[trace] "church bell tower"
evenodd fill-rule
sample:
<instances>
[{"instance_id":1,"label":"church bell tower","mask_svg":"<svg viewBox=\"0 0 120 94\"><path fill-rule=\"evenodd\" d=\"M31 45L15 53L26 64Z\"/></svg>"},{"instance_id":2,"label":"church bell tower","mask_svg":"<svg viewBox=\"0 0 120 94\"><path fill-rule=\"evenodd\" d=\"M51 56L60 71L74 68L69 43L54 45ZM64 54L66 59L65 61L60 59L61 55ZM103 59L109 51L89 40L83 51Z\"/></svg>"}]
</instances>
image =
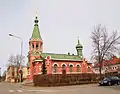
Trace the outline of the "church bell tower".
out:
<instances>
[{"instance_id":1,"label":"church bell tower","mask_svg":"<svg viewBox=\"0 0 120 94\"><path fill-rule=\"evenodd\" d=\"M37 16L36 15L34 22L35 22L33 32L29 42L29 52L32 52L37 51L41 53L42 53L43 49L43 43L40 33L38 23L39 21Z\"/></svg>"}]
</instances>

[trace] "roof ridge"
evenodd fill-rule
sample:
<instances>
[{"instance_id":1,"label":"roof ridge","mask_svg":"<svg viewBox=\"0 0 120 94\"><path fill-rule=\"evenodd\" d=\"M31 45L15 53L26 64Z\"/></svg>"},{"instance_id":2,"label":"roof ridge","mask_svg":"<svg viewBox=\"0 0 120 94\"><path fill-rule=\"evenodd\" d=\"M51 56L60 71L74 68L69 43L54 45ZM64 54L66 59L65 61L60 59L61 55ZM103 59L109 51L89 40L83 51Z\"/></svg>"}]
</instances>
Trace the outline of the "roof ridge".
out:
<instances>
[{"instance_id":1,"label":"roof ridge","mask_svg":"<svg viewBox=\"0 0 120 94\"><path fill-rule=\"evenodd\" d=\"M71 53L71 55L59 53L42 53L45 54L50 54L61 55L73 56L79 56L77 55L72 55Z\"/></svg>"}]
</instances>

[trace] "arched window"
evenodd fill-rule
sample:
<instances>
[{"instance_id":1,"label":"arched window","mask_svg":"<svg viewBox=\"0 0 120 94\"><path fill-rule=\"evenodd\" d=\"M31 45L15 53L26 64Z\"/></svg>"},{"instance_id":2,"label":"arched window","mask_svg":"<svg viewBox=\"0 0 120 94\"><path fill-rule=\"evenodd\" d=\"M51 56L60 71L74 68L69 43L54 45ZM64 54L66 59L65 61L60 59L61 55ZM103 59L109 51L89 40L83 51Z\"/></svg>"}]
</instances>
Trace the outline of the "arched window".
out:
<instances>
[{"instance_id":1,"label":"arched window","mask_svg":"<svg viewBox=\"0 0 120 94\"><path fill-rule=\"evenodd\" d=\"M62 66L62 70L66 70L66 67L64 63Z\"/></svg>"},{"instance_id":2,"label":"arched window","mask_svg":"<svg viewBox=\"0 0 120 94\"><path fill-rule=\"evenodd\" d=\"M87 69L89 73L91 69L90 68L89 66Z\"/></svg>"},{"instance_id":3,"label":"arched window","mask_svg":"<svg viewBox=\"0 0 120 94\"><path fill-rule=\"evenodd\" d=\"M40 48L39 47L38 42L36 45L36 49Z\"/></svg>"},{"instance_id":4,"label":"arched window","mask_svg":"<svg viewBox=\"0 0 120 94\"><path fill-rule=\"evenodd\" d=\"M81 69L80 65L78 65L76 66L77 72L81 72Z\"/></svg>"},{"instance_id":5,"label":"arched window","mask_svg":"<svg viewBox=\"0 0 120 94\"><path fill-rule=\"evenodd\" d=\"M68 66L70 67L70 72L74 71L73 70L73 65Z\"/></svg>"},{"instance_id":6,"label":"arched window","mask_svg":"<svg viewBox=\"0 0 120 94\"><path fill-rule=\"evenodd\" d=\"M34 50L34 43L32 43L32 47Z\"/></svg>"},{"instance_id":7,"label":"arched window","mask_svg":"<svg viewBox=\"0 0 120 94\"><path fill-rule=\"evenodd\" d=\"M53 72L56 73L58 68L57 64L54 64L53 68Z\"/></svg>"}]
</instances>

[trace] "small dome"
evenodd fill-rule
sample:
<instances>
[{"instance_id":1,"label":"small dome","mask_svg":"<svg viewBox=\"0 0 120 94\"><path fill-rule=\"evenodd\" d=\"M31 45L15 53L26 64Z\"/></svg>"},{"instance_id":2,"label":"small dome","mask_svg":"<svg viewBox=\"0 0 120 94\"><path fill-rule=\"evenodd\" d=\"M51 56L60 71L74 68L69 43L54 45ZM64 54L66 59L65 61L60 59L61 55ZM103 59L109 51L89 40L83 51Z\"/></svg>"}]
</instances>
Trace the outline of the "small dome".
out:
<instances>
[{"instance_id":1,"label":"small dome","mask_svg":"<svg viewBox=\"0 0 120 94\"><path fill-rule=\"evenodd\" d=\"M36 16L34 21L37 25L39 21L38 22L38 17Z\"/></svg>"},{"instance_id":2,"label":"small dome","mask_svg":"<svg viewBox=\"0 0 120 94\"><path fill-rule=\"evenodd\" d=\"M78 45L77 43L76 48L83 48L83 47L80 43L78 39Z\"/></svg>"},{"instance_id":3,"label":"small dome","mask_svg":"<svg viewBox=\"0 0 120 94\"><path fill-rule=\"evenodd\" d=\"M77 43L76 48L82 48L84 47L80 44L78 44Z\"/></svg>"}]
</instances>

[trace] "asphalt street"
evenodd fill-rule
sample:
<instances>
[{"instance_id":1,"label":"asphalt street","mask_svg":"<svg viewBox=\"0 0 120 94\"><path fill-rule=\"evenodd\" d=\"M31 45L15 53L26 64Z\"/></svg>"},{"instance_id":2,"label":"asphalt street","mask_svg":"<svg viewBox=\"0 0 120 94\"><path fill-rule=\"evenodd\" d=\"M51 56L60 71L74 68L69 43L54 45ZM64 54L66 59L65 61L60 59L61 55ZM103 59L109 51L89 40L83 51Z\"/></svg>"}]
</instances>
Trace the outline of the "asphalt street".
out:
<instances>
[{"instance_id":1,"label":"asphalt street","mask_svg":"<svg viewBox=\"0 0 120 94\"><path fill-rule=\"evenodd\" d=\"M62 94L60 93L65 94L120 94L120 86L114 85L116 86L98 86L97 84L83 85L69 86L53 87L39 87L25 86L19 87L19 84L8 83L2 82L0 84L0 94Z\"/></svg>"}]
</instances>

